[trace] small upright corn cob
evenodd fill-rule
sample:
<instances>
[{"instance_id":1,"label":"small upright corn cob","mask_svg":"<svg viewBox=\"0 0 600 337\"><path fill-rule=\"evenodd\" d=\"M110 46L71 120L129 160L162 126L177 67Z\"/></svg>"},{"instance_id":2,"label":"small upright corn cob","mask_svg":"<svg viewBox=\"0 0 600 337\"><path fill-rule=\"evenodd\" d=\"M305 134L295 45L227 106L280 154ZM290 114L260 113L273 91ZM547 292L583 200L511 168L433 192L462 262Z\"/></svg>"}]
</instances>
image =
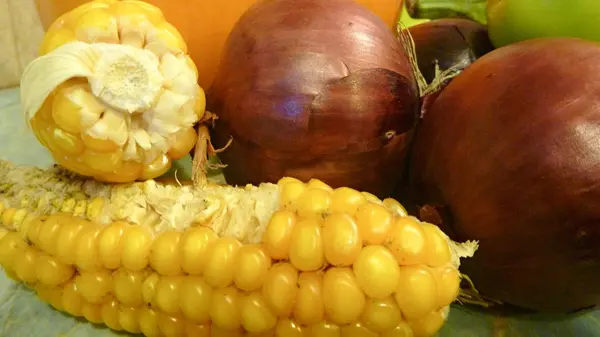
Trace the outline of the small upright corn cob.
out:
<instances>
[{"instance_id":1,"label":"small upright corn cob","mask_svg":"<svg viewBox=\"0 0 600 337\"><path fill-rule=\"evenodd\" d=\"M358 337L362 336L409 337L432 337L445 322L450 305L457 297L459 290L459 258L471 256L477 243L455 244L436 227L407 215L402 205L392 199L379 200L374 196L347 188L333 189L317 179L306 183L285 177L276 184L267 183L243 188L215 185L200 188L189 185L162 184L153 180L121 185L109 185L76 177L66 172L14 166L0 160L0 198L1 214L0 263L8 275L36 291L40 298L59 310L115 329L149 336L203 336Z\"/></svg>"},{"instance_id":2,"label":"small upright corn cob","mask_svg":"<svg viewBox=\"0 0 600 337\"><path fill-rule=\"evenodd\" d=\"M128 182L158 177L169 169L172 161L187 155L195 144L197 137L193 125L203 118L205 110L205 93L197 83L197 69L187 54L187 48L178 31L166 21L159 9L142 1L95 0L83 5L60 17L47 31L40 48L40 56L27 66L21 81L21 97L26 119L39 141L50 151L56 162L68 170L106 182Z\"/></svg>"}]
</instances>

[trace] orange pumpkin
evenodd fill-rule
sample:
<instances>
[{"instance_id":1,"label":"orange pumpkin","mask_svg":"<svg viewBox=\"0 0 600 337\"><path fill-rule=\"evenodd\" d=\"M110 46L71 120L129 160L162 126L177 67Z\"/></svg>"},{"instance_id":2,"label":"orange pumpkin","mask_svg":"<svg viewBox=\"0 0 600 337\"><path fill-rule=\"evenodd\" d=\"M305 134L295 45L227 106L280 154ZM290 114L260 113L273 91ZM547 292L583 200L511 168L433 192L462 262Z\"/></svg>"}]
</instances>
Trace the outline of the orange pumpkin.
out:
<instances>
[{"instance_id":1,"label":"orange pumpkin","mask_svg":"<svg viewBox=\"0 0 600 337\"><path fill-rule=\"evenodd\" d=\"M204 89L209 87L216 73L222 48L228 34L237 20L246 9L257 0L226 0L222 1L210 0L183 0L179 1L167 0L144 0L161 8L167 20L179 30L186 41L192 58L195 62L199 71L199 83ZM61 15L84 3L89 0L36 0L38 10L43 25L46 29ZM356 0L368 7L392 27L400 12L402 0Z\"/></svg>"}]
</instances>

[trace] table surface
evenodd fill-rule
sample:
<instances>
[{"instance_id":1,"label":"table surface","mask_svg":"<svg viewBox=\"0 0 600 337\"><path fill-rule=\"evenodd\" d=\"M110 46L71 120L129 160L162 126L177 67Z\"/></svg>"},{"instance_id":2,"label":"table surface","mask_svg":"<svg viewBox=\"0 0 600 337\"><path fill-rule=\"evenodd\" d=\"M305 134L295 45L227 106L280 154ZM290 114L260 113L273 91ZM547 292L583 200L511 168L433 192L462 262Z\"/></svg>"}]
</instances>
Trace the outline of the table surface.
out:
<instances>
[{"instance_id":1,"label":"table surface","mask_svg":"<svg viewBox=\"0 0 600 337\"><path fill-rule=\"evenodd\" d=\"M560 319L553 317L527 316L518 318L497 317L457 305L451 311L449 319L438 337L600 337L600 311L592 312L574 317ZM4 274L0 272L0 337L88 337L125 336L62 314L54 310L36 298L32 292L8 279ZM53 164L52 158L28 129L24 121L19 101L19 89L0 90L0 158L19 164L47 167ZM177 163L176 168L178 176L189 176L190 164L188 159ZM214 179L221 179L217 175Z\"/></svg>"}]
</instances>

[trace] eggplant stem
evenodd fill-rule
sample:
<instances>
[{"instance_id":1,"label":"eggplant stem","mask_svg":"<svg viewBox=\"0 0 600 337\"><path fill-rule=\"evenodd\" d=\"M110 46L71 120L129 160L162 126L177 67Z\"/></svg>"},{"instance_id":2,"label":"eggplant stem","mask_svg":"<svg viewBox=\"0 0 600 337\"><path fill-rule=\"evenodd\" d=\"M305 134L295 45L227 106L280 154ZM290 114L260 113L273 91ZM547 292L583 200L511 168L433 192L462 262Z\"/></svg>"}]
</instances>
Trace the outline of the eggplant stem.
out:
<instances>
[{"instance_id":1,"label":"eggplant stem","mask_svg":"<svg viewBox=\"0 0 600 337\"><path fill-rule=\"evenodd\" d=\"M487 25L487 0L407 0L406 3L407 12L412 18L419 19L432 19L432 20L444 18L466 18L477 21L483 25Z\"/></svg>"}]
</instances>

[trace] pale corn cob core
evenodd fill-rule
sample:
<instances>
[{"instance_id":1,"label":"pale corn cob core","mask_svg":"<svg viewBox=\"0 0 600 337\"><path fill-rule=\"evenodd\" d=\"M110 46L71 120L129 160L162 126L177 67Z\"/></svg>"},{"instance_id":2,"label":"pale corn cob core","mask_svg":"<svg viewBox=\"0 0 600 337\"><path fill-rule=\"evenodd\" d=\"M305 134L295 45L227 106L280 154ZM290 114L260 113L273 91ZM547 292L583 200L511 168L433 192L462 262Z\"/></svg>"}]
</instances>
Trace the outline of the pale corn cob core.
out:
<instances>
[{"instance_id":1,"label":"pale corn cob core","mask_svg":"<svg viewBox=\"0 0 600 337\"><path fill-rule=\"evenodd\" d=\"M56 162L67 169L82 175L109 182L126 182L155 178L165 173L171 167L171 162L188 154L196 143L197 135L193 126L205 116L205 93L197 83L197 69L187 54L187 48L178 31L166 21L159 9L141 1L96 0L79 7L61 17L48 29L40 50L41 56L28 65L21 79L21 99L26 119L40 142L50 151Z\"/></svg>"},{"instance_id":2,"label":"pale corn cob core","mask_svg":"<svg viewBox=\"0 0 600 337\"><path fill-rule=\"evenodd\" d=\"M2 224L0 238L0 263L8 275L36 291L40 298L59 310L115 329L152 336L292 336L320 337L395 336L424 337L434 335L444 323L451 303L456 299L459 291L459 258L471 256L476 249L476 242L460 244L450 241L437 227L410 217L399 203L392 199L379 200L374 196L347 188L333 189L319 180L303 183L293 178L284 178L276 184L267 183L241 188L217 185L203 186L163 184L152 180L132 184L110 185L80 178L63 170L13 166L0 160L0 208Z\"/></svg>"}]
</instances>

